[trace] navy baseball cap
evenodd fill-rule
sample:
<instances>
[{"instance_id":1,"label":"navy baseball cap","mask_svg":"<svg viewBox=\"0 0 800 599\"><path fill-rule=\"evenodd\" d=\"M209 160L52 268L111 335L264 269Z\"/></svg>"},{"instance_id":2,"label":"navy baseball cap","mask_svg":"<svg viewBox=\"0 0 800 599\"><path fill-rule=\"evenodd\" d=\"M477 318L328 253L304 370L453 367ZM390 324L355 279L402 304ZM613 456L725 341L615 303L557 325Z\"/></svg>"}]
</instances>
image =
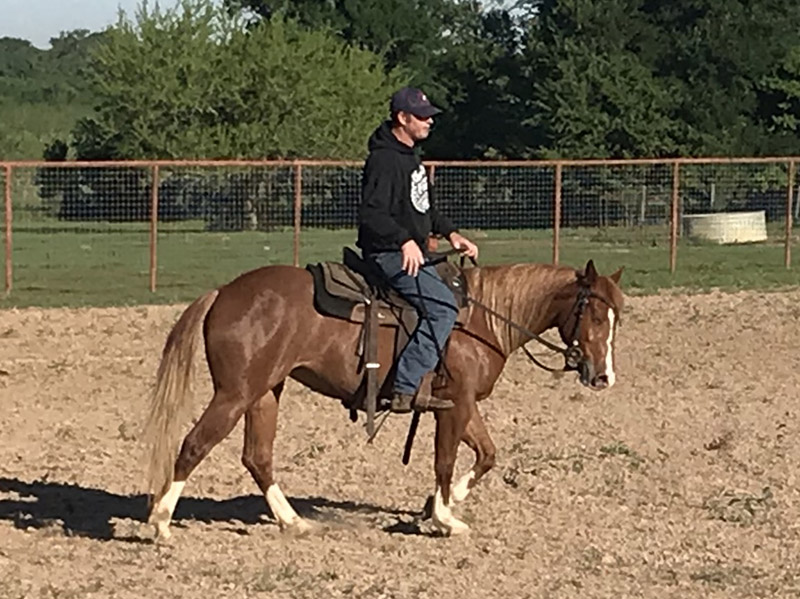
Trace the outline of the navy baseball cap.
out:
<instances>
[{"instance_id":1,"label":"navy baseball cap","mask_svg":"<svg viewBox=\"0 0 800 599\"><path fill-rule=\"evenodd\" d=\"M431 104L427 96L419 89L411 87L403 87L392 95L390 103L390 112L393 114L401 111L409 113L419 118L426 119L442 112L440 109Z\"/></svg>"}]
</instances>

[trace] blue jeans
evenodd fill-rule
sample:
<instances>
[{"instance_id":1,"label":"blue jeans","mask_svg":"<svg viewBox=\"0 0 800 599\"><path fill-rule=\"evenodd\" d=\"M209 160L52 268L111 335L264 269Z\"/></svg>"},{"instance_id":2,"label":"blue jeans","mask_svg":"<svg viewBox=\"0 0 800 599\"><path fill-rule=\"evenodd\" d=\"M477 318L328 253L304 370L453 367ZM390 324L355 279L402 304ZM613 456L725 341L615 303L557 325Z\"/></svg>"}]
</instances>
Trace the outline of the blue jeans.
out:
<instances>
[{"instance_id":1,"label":"blue jeans","mask_svg":"<svg viewBox=\"0 0 800 599\"><path fill-rule=\"evenodd\" d=\"M386 276L390 285L415 307L420 315L419 323L409 340L398 361L394 386L395 392L412 394L416 392L423 376L435 368L439 360L439 351L443 351L447 340L454 326L458 311L454 295L441 278L433 266L423 266L416 277L409 276L402 268L402 252L396 251L371 254L365 257L378 265Z\"/></svg>"}]
</instances>

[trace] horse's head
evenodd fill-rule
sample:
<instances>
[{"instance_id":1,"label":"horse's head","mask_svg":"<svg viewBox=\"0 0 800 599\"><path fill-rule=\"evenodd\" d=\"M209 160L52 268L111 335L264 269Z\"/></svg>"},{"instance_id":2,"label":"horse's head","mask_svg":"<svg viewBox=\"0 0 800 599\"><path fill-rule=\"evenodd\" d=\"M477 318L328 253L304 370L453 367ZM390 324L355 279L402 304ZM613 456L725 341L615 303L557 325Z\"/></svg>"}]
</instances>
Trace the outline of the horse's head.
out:
<instances>
[{"instance_id":1,"label":"horse's head","mask_svg":"<svg viewBox=\"0 0 800 599\"><path fill-rule=\"evenodd\" d=\"M559 331L563 340L570 348L575 347L581 351L568 354L568 364L579 372L581 383L595 390L600 390L611 387L615 383L614 356L614 346L617 328L623 304L623 295L618 285L622 272L622 268L609 276L600 276L595 268L593 261L589 260L583 272L578 271L576 284L571 287L571 309L562 319L559 325Z\"/></svg>"}]
</instances>

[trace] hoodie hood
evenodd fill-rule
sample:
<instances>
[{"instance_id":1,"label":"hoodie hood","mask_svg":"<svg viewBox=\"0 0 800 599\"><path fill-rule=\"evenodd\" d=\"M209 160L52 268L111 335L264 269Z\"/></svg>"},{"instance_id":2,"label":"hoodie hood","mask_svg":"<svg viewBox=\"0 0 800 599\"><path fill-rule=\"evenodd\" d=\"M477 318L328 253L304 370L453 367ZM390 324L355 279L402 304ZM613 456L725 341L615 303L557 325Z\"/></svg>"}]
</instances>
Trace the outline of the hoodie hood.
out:
<instances>
[{"instance_id":1,"label":"hoodie hood","mask_svg":"<svg viewBox=\"0 0 800 599\"><path fill-rule=\"evenodd\" d=\"M390 150L406 154L414 154L414 148L406 145L399 141L393 133L391 121L386 120L382 123L373 133L370 137L368 143L368 150L371 152L378 150Z\"/></svg>"}]
</instances>

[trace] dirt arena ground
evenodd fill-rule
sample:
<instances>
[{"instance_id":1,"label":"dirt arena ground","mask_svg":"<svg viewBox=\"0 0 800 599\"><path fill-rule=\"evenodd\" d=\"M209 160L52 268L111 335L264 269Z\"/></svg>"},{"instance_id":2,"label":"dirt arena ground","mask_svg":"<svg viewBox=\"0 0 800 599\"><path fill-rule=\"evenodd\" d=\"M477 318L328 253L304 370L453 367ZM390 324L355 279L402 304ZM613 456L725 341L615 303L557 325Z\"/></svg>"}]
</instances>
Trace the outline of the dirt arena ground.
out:
<instances>
[{"instance_id":1,"label":"dirt arena ground","mask_svg":"<svg viewBox=\"0 0 800 599\"><path fill-rule=\"evenodd\" d=\"M373 446L365 446L363 428L350 422L339 405L292 384L284 395L276 453L278 481L297 510L315 524L316 533L302 539L282 536L240 460L242 425L198 467L178 506L171 545L154 545L140 522L145 512L137 438L163 341L182 307L0 311L0 598L175 597L555 598L572 597L723 598L800 597L800 291L783 292L630 297L618 343L618 386L600 394L583 389L571 375L556 379L515 355L482 411L498 448L498 465L455 512L473 527L468 537L438 538L420 511L432 487L432 417L423 418L410 467L400 463L407 418L392 417ZM195 404L198 415L211 395L204 362L199 360ZM470 467L472 454L465 446L459 458L459 474Z\"/></svg>"}]
</instances>

